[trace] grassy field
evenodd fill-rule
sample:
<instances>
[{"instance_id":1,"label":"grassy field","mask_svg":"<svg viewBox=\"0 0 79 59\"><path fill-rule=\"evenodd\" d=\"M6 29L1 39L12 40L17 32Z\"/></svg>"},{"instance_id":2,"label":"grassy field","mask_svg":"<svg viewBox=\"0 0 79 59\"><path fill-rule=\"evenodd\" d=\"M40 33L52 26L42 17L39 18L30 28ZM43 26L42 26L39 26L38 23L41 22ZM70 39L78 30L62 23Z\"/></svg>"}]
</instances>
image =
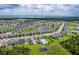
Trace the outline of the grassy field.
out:
<instances>
[{"instance_id":1,"label":"grassy field","mask_svg":"<svg viewBox=\"0 0 79 59\"><path fill-rule=\"evenodd\" d=\"M16 44L15 46L8 46L7 49L8 50L5 50L6 49L6 47L4 48L4 46L2 51L8 52L7 51L9 52L11 49L13 54L14 53L13 50L15 50L16 52L16 54L19 54L17 53L21 51L16 51L13 47L15 47L17 50L17 47L22 47L20 50L27 48L29 48L31 53L29 54L34 55L70 55L72 53L70 53L59 44L60 43L59 40L56 40L50 37L51 36L46 36L45 39L49 42L51 42L46 45L36 44L31 45L29 44L17 44L19 45ZM39 50L42 48L46 48L47 50L48 51L43 51L43 52ZM28 50L23 50L26 51ZM2 47L1 48L2 50ZM24 53L25 53L25 52L24 51ZM11 53L10 52L10 54L11 54ZM22 54L23 54L23 53L22 52Z\"/></svg>"},{"instance_id":2,"label":"grassy field","mask_svg":"<svg viewBox=\"0 0 79 59\"><path fill-rule=\"evenodd\" d=\"M46 39L50 41L47 42L51 42L48 46L48 54L59 55L65 55L72 54L70 53L59 44L61 42L59 40L49 37L51 36L46 36ZM52 39L52 43L51 41Z\"/></svg>"},{"instance_id":3,"label":"grassy field","mask_svg":"<svg viewBox=\"0 0 79 59\"><path fill-rule=\"evenodd\" d=\"M52 43L48 45L43 45L37 44L33 45L27 44L28 45L23 44L22 46L27 47L29 47L31 50L31 54L34 55L66 55L70 54L66 49L62 48L60 44L53 42L55 43ZM40 52L40 48L47 48L47 51L42 52L41 50ZM22 45L18 45L20 46Z\"/></svg>"},{"instance_id":4,"label":"grassy field","mask_svg":"<svg viewBox=\"0 0 79 59\"><path fill-rule=\"evenodd\" d=\"M51 44L50 44L46 46L40 45L41 44L33 45L31 46L31 50L33 55L66 55L70 54L68 51L63 48L58 44L57 43L53 43ZM48 49L48 50L43 52L38 49L43 48L44 47Z\"/></svg>"},{"instance_id":5,"label":"grassy field","mask_svg":"<svg viewBox=\"0 0 79 59\"><path fill-rule=\"evenodd\" d=\"M51 44L48 46L49 51L48 49L48 55L67 55L71 54L58 43L55 42Z\"/></svg>"}]
</instances>

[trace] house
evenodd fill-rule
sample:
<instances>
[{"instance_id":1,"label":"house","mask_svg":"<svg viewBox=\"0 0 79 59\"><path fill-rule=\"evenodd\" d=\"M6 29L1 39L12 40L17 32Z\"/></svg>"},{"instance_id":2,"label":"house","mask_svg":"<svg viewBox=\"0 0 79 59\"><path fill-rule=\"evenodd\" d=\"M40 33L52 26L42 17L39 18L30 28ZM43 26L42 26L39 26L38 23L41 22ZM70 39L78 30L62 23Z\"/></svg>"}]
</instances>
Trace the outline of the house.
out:
<instances>
[{"instance_id":1,"label":"house","mask_svg":"<svg viewBox=\"0 0 79 59\"><path fill-rule=\"evenodd\" d=\"M64 34L54 34L50 36L53 37L51 38L57 39L64 36L62 35Z\"/></svg>"},{"instance_id":2,"label":"house","mask_svg":"<svg viewBox=\"0 0 79 59\"><path fill-rule=\"evenodd\" d=\"M74 34L78 34L79 32L79 31L75 30L72 30L71 33Z\"/></svg>"},{"instance_id":3,"label":"house","mask_svg":"<svg viewBox=\"0 0 79 59\"><path fill-rule=\"evenodd\" d=\"M79 30L79 27L76 27L75 30Z\"/></svg>"},{"instance_id":4,"label":"house","mask_svg":"<svg viewBox=\"0 0 79 59\"><path fill-rule=\"evenodd\" d=\"M37 44L36 40L33 39L32 42L33 44Z\"/></svg>"},{"instance_id":5,"label":"house","mask_svg":"<svg viewBox=\"0 0 79 59\"><path fill-rule=\"evenodd\" d=\"M46 39L40 39L40 42L43 44L47 44L48 42L47 43Z\"/></svg>"}]
</instances>

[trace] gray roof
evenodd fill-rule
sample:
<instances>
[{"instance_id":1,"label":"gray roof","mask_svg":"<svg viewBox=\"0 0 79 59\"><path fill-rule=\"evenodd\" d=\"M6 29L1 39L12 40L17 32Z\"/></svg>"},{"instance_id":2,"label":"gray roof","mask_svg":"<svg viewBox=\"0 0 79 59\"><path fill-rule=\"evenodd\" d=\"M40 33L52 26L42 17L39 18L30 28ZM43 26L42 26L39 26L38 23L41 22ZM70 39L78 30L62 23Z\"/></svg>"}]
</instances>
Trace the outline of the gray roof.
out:
<instances>
[{"instance_id":1,"label":"gray roof","mask_svg":"<svg viewBox=\"0 0 79 59\"><path fill-rule=\"evenodd\" d=\"M62 37L64 35L62 34L54 34L52 35L51 36L51 37L56 38Z\"/></svg>"}]
</instances>

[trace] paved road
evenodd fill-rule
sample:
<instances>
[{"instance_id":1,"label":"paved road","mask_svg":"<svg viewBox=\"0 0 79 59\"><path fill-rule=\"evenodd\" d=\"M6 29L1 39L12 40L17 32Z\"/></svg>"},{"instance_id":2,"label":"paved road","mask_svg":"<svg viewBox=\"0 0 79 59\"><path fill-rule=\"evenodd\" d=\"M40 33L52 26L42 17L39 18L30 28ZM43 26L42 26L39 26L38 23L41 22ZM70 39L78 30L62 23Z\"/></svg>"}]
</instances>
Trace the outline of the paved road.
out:
<instances>
[{"instance_id":1,"label":"paved road","mask_svg":"<svg viewBox=\"0 0 79 59\"><path fill-rule=\"evenodd\" d=\"M15 39L25 39L23 38L28 39L29 38L33 39L33 37L40 37L44 35L45 36L52 35L53 34L60 33L63 29L65 25L65 22L63 22L57 31L52 33L46 33L39 35L26 36L17 37L11 38L2 39L1 38L0 43L5 42L9 40L13 39L17 40ZM1 47L1 43L0 45Z\"/></svg>"}]
</instances>

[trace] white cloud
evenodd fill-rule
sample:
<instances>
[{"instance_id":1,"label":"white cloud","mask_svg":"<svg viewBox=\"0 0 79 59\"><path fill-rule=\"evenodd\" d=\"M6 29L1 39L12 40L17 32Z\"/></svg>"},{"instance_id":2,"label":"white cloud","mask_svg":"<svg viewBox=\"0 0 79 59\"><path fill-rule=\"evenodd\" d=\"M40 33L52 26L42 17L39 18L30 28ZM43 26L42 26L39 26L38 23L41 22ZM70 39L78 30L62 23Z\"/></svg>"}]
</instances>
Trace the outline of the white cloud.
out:
<instances>
[{"instance_id":1,"label":"white cloud","mask_svg":"<svg viewBox=\"0 0 79 59\"><path fill-rule=\"evenodd\" d=\"M6 14L7 15L8 14L13 15L11 14L16 15L34 15L32 14L37 15L47 15L60 16L73 16L77 13L79 13L78 11L79 9L78 7L79 5L61 5L53 4L55 5L51 4L52 5L48 4L41 4L43 5L39 4L34 4L36 5L30 4L26 4L28 5L21 4L20 7L15 8L11 9L12 8L8 9L5 9L1 11L0 9L0 14Z\"/></svg>"}]
</instances>

